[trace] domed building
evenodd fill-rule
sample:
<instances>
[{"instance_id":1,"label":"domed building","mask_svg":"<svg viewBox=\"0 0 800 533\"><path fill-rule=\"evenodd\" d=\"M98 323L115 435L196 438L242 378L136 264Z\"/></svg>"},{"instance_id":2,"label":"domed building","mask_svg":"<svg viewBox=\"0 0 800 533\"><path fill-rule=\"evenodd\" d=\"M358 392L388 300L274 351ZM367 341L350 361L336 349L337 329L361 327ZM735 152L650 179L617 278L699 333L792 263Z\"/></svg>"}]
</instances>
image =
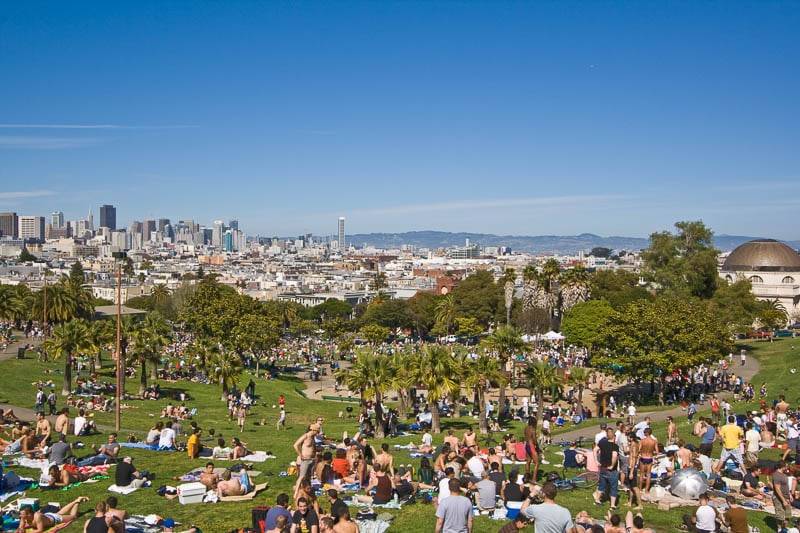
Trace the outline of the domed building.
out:
<instances>
[{"instance_id":1,"label":"domed building","mask_svg":"<svg viewBox=\"0 0 800 533\"><path fill-rule=\"evenodd\" d=\"M772 239L758 239L744 243L733 250L726 258L720 270L720 276L731 282L742 277L750 280L753 294L758 298L764 300L777 300L784 306L790 318L800 313L800 254L785 243Z\"/></svg>"}]
</instances>

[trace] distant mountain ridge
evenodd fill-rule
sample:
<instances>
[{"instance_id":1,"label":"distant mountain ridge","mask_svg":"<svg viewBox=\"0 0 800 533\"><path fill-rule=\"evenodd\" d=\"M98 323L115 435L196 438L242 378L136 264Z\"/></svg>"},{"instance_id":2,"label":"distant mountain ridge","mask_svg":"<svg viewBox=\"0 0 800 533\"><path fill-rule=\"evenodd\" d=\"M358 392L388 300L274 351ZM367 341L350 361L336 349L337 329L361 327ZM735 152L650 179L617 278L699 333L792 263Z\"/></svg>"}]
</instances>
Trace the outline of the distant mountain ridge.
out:
<instances>
[{"instance_id":1,"label":"distant mountain ridge","mask_svg":"<svg viewBox=\"0 0 800 533\"><path fill-rule=\"evenodd\" d=\"M502 235L460 232L428 231L412 231L400 233L376 233L347 235L347 242L359 246L368 245L383 249L398 248L403 244L426 248L442 248L465 245L467 238L471 243L483 246L509 246L511 250L545 254L549 253L572 254L581 251L587 252L595 247L606 247L615 250L639 250L647 247L649 242L647 238L616 236L605 237L589 233L572 236L542 235L536 236ZM715 245L722 251L728 251L745 242L759 237L727 235L715 235ZM796 250L800 245L800 241L785 241Z\"/></svg>"}]
</instances>

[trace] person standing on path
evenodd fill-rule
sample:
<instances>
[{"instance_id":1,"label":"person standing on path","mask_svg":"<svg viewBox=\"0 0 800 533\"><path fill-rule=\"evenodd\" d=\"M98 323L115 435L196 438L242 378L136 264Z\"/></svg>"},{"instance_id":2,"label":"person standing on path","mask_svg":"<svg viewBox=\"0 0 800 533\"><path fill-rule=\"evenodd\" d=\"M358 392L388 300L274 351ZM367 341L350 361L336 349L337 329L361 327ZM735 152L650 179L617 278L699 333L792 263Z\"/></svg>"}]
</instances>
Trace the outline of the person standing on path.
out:
<instances>
[{"instance_id":1,"label":"person standing on path","mask_svg":"<svg viewBox=\"0 0 800 533\"><path fill-rule=\"evenodd\" d=\"M282 405L280 408L279 418L276 425L277 425L277 430L285 429L286 425L286 413L285 409Z\"/></svg>"},{"instance_id":2,"label":"person standing on path","mask_svg":"<svg viewBox=\"0 0 800 533\"><path fill-rule=\"evenodd\" d=\"M785 462L781 461L777 469L773 472L771 480L772 480L773 493L772 500L775 511L775 517L778 526L777 530L782 531L786 526L787 522L787 518L792 516L791 492L789 488L789 483L788 476L789 470L788 466Z\"/></svg>"},{"instance_id":3,"label":"person standing on path","mask_svg":"<svg viewBox=\"0 0 800 533\"><path fill-rule=\"evenodd\" d=\"M319 431L319 425L315 424L310 425L308 431L298 438L293 447L297 454L299 463L298 466L298 478L294 490L297 491L302 481L310 478L315 456L315 438Z\"/></svg>"}]
</instances>

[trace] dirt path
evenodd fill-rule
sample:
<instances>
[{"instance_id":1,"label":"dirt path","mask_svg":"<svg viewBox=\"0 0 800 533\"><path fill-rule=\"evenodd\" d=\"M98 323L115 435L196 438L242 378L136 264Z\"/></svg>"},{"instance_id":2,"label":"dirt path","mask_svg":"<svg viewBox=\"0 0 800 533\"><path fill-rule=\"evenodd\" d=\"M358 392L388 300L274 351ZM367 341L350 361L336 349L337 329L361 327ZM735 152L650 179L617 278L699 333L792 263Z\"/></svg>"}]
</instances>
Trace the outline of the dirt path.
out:
<instances>
[{"instance_id":1,"label":"dirt path","mask_svg":"<svg viewBox=\"0 0 800 533\"><path fill-rule=\"evenodd\" d=\"M598 427L595 423L567 432L554 435L554 441L566 440L571 441L579 439L591 439L598 431ZM670 415L677 420L686 416L686 412L679 406L671 409L665 410L640 413L637 418L641 420L646 416L650 417L652 422L658 422L665 421ZM760 368L759 364L756 358L748 355L745 366L736 366L731 369L743 377L745 381L748 381L757 374ZM720 393L719 397L730 397L731 393ZM607 421L607 419L598 419L597 424ZM735 364L739 363L738 356L733 359Z\"/></svg>"}]
</instances>

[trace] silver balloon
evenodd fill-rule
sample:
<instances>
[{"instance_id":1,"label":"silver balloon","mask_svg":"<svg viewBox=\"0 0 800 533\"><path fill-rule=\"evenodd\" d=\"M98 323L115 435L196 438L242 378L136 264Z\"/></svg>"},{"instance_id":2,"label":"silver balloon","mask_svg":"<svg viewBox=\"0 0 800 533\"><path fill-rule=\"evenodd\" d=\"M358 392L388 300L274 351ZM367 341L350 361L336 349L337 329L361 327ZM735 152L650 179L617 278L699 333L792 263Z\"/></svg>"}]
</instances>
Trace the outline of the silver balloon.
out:
<instances>
[{"instance_id":1,"label":"silver balloon","mask_svg":"<svg viewBox=\"0 0 800 533\"><path fill-rule=\"evenodd\" d=\"M697 470L693 468L688 468L679 470L674 474L670 482L670 492L675 496L686 499L697 500L701 494L705 493L708 489L705 477Z\"/></svg>"}]
</instances>

